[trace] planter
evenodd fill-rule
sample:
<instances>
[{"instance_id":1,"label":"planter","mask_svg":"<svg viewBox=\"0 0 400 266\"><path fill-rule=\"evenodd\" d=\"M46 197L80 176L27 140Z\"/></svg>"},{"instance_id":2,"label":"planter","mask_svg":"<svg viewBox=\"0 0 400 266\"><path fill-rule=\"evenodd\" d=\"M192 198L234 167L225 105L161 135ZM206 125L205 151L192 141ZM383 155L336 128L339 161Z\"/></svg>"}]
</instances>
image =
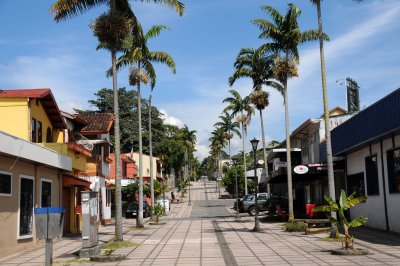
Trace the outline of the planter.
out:
<instances>
[{"instance_id":1,"label":"planter","mask_svg":"<svg viewBox=\"0 0 400 266\"><path fill-rule=\"evenodd\" d=\"M341 249L332 250L331 253L333 255L343 255L347 256L356 255L367 255L369 254L369 250L365 249L357 248L348 248L350 249L343 248L339 248Z\"/></svg>"},{"instance_id":2,"label":"planter","mask_svg":"<svg viewBox=\"0 0 400 266\"><path fill-rule=\"evenodd\" d=\"M167 223L165 222L149 222L150 225L164 225Z\"/></svg>"},{"instance_id":3,"label":"planter","mask_svg":"<svg viewBox=\"0 0 400 266\"><path fill-rule=\"evenodd\" d=\"M112 254L110 255L99 255L90 257L90 261L99 262L112 262L124 260L126 257L126 255Z\"/></svg>"}]
</instances>

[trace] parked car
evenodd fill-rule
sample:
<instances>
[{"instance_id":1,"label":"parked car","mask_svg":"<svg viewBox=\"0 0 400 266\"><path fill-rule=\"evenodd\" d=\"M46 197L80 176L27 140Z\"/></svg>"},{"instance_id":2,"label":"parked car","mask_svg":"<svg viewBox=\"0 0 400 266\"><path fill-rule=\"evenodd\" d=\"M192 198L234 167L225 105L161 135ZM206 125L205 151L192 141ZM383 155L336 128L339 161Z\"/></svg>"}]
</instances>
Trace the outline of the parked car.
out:
<instances>
[{"instance_id":1,"label":"parked car","mask_svg":"<svg viewBox=\"0 0 400 266\"><path fill-rule=\"evenodd\" d=\"M252 216L256 215L255 200L255 195L253 194L248 194L244 196L242 200L239 200L239 212L247 212ZM257 196L257 202L259 210L260 211L264 211L268 210L267 206L267 202L268 194L263 192L264 193L258 193ZM234 208L236 211L236 201L234 204Z\"/></svg>"},{"instance_id":2,"label":"parked car","mask_svg":"<svg viewBox=\"0 0 400 266\"><path fill-rule=\"evenodd\" d=\"M138 201L131 201L127 206L125 213L125 217L128 218L132 217L136 217L138 208ZM149 204L145 201L143 201L143 218L146 218L150 216L151 214L150 207L149 209Z\"/></svg>"},{"instance_id":3,"label":"parked car","mask_svg":"<svg viewBox=\"0 0 400 266\"><path fill-rule=\"evenodd\" d=\"M170 211L170 200L168 196L164 196L166 197L164 199L161 195L161 197L158 197L156 203L157 201L157 204L164 207L164 203L165 205L165 211Z\"/></svg>"}]
</instances>

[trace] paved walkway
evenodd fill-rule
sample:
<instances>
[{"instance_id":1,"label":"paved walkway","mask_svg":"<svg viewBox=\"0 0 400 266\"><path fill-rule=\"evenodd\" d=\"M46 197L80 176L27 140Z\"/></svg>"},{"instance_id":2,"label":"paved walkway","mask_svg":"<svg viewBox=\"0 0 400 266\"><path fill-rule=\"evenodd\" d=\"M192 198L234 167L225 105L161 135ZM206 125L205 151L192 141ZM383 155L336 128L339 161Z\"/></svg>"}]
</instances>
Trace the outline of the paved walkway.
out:
<instances>
[{"instance_id":1,"label":"paved walkway","mask_svg":"<svg viewBox=\"0 0 400 266\"><path fill-rule=\"evenodd\" d=\"M281 230L281 223L259 223L263 231L258 233L250 232L254 225L254 219L243 213L240 221L235 221L233 210L229 207L233 206L233 200L219 200L214 182L192 182L191 197L191 205L188 204L188 192L182 204L173 204L168 216L163 217L164 225L151 225L146 223L144 229L135 229L135 219L124 220L124 239L138 244L134 247L119 249L115 252L127 255L127 259L117 263L93 263L89 261L77 260L73 253L80 250L81 244L80 238L66 238L54 244L54 265L189 265L400 265L400 235L364 228L357 231L356 236L357 240L355 245L369 249L371 254L367 256L335 256L330 254L330 250L338 248L341 244L322 240L327 234L305 235L301 233L288 233ZM28 251L6 259L0 260L0 265L43 265L44 259L44 247L32 251ZM102 243L113 239L114 225L101 227L100 239Z\"/></svg>"}]
</instances>

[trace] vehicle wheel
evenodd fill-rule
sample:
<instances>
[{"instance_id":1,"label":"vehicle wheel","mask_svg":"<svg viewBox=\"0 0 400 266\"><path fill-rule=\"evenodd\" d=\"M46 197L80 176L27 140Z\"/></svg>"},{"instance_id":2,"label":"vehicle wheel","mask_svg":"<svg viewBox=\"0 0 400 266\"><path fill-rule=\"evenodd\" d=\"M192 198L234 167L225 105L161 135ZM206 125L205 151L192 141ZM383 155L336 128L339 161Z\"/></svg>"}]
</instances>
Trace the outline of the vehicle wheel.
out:
<instances>
[{"instance_id":1,"label":"vehicle wheel","mask_svg":"<svg viewBox=\"0 0 400 266\"><path fill-rule=\"evenodd\" d=\"M256 210L255 206L251 206L251 208L250 206L248 212L250 216L255 216L256 214Z\"/></svg>"}]
</instances>

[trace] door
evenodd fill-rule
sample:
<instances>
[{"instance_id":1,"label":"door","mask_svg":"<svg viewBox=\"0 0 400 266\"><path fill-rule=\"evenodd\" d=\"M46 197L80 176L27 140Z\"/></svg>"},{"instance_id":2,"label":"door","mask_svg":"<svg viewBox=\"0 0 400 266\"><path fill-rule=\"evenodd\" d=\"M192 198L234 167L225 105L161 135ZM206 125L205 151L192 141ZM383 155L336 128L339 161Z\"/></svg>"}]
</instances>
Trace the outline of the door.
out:
<instances>
[{"instance_id":1,"label":"door","mask_svg":"<svg viewBox=\"0 0 400 266\"><path fill-rule=\"evenodd\" d=\"M63 207L65 208L64 221L64 225L63 232L64 234L69 233L70 233L70 229L71 207L70 201L71 202L70 198L71 190L69 187L63 187Z\"/></svg>"}]
</instances>

